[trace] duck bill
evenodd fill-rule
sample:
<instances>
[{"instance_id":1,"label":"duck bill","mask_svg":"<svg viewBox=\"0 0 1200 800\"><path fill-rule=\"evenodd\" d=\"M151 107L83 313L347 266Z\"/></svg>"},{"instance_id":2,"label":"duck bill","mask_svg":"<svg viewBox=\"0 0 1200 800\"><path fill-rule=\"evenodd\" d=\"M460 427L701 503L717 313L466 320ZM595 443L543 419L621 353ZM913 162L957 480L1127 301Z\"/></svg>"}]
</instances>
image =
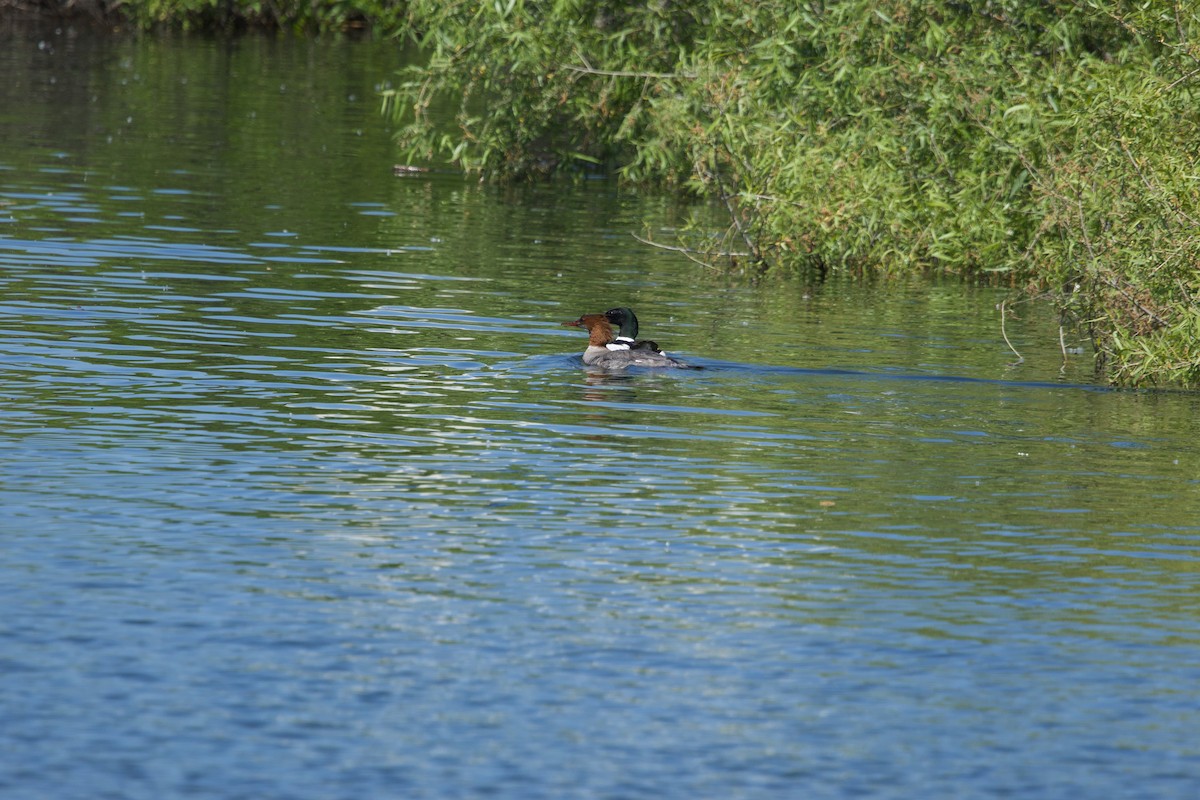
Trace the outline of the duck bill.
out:
<instances>
[{"instance_id":1,"label":"duck bill","mask_svg":"<svg viewBox=\"0 0 1200 800\"><path fill-rule=\"evenodd\" d=\"M583 323L582 319L578 319L574 321L564 322L561 323L562 326L583 327Z\"/></svg>"}]
</instances>

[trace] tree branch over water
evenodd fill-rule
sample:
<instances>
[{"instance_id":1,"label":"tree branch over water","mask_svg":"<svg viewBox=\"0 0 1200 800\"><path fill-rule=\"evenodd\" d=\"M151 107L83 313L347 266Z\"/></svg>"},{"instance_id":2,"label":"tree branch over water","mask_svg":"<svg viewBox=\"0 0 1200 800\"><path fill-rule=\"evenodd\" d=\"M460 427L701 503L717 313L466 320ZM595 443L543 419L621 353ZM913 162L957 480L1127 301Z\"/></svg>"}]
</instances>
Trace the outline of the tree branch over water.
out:
<instances>
[{"instance_id":1,"label":"tree branch over water","mask_svg":"<svg viewBox=\"0 0 1200 800\"><path fill-rule=\"evenodd\" d=\"M695 256L702 256L734 259L740 257L751 257L751 253L724 251L708 252L681 246L666 245L631 233L630 235L637 241L652 247L679 253L695 263L710 269L715 268L714 264Z\"/></svg>"}]
</instances>

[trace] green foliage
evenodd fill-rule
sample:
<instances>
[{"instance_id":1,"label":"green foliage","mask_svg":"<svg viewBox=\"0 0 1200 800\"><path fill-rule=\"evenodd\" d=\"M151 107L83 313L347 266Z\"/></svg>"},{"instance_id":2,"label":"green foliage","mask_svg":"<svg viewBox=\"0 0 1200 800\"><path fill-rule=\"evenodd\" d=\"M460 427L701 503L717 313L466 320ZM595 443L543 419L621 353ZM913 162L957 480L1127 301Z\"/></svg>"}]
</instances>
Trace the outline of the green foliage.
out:
<instances>
[{"instance_id":1,"label":"green foliage","mask_svg":"<svg viewBox=\"0 0 1200 800\"><path fill-rule=\"evenodd\" d=\"M929 271L1000 280L1053 294L1066 316L1089 331L1112 379L1123 382L1200 382L1199 348L1171 345L1194 333L1200 180L1194 154L1200 133L1196 88L1200 66L1200 12L1180 3L1109 0L987 0L976 4L925 0L849 0L798 4L774 0L749 4L728 0L625 2L495 0L483 3L413 0L407 21L432 57L384 99L413 158L446 158L470 170L505 179L603 165L636 182L661 182L720 200L731 225L710 239L709 253L737 251L760 269L836 269L896 274Z\"/></svg>"},{"instance_id":2,"label":"green foliage","mask_svg":"<svg viewBox=\"0 0 1200 800\"><path fill-rule=\"evenodd\" d=\"M675 81L665 73L682 55L687 31L697 24L685 6L569 0L541 3L507 0L479 3L420 0L410 5L410 21L430 59L427 66L413 69L404 84L384 98L388 109L406 121L405 140L417 156L432 157L436 152L461 164L464 168L509 177L551 172L558 168L585 165L614 166L637 158L656 96ZM457 97L456 132L443 131L429 112L432 104L449 97ZM676 165L659 159L653 178L669 173ZM593 70L598 65L631 71L627 74L602 74ZM634 177L636 166L626 166L627 173Z\"/></svg>"},{"instance_id":3,"label":"green foliage","mask_svg":"<svg viewBox=\"0 0 1200 800\"><path fill-rule=\"evenodd\" d=\"M1200 113L1194 85L1187 77L1196 65L1186 65L1186 72L1143 61L1135 66L1116 61L1094 64L1086 82L1080 81L1061 96L1058 111L1045 113L1037 124L1062 130L1057 137L1043 136L1053 143L1031 169L1030 207L1040 223L1030 244L1030 273L1040 286L1052 291L1066 317L1090 331L1099 360L1114 381L1127 384L1200 384L1200 354L1195 301L1200 288L1200 168L1195 142L1200 141ZM1159 58L1174 58L1187 50L1166 49Z\"/></svg>"}]
</instances>

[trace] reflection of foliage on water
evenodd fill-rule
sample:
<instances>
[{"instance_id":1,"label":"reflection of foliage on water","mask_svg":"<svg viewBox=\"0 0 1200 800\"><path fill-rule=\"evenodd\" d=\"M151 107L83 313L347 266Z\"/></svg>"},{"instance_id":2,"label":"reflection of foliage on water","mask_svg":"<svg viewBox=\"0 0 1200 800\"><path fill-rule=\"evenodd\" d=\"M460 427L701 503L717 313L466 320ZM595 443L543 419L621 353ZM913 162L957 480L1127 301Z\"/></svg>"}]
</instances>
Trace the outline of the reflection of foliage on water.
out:
<instances>
[{"instance_id":1,"label":"reflection of foliage on water","mask_svg":"<svg viewBox=\"0 0 1200 800\"><path fill-rule=\"evenodd\" d=\"M406 4L384 0L321 0L265 2L257 0L77 0L68 3L57 0L0 0L0 13L7 12L39 18L72 18L103 22L115 26L123 24L143 30L165 29L231 33L252 30L289 30L299 32L353 31L368 28L395 30L404 24Z\"/></svg>"},{"instance_id":2,"label":"reflection of foliage on water","mask_svg":"<svg viewBox=\"0 0 1200 800\"><path fill-rule=\"evenodd\" d=\"M350 195L356 186L390 185L394 145L380 127L375 90L380 81L406 61L404 50L378 43L254 37L225 40L64 35L47 39L52 58L5 61L10 87L37 87L39 102L22 104L20 116L6 120L11 136L48 144L44 159L66 169L88 163L87 188L131 187L140 193L127 210L143 214L147 223L162 224L167 213L185 216L167 223L208 228L208 243L245 245L247 235L240 222L254 220L274 233L304 226L311 235L313 219L327 219L331 229L371 231L377 222L371 216L329 213L327 197ZM86 64L87 80L52 79L56 64ZM124 229L126 221L104 219L92 227L93 234ZM327 150L330 141L348 142L339 153Z\"/></svg>"}]
</instances>

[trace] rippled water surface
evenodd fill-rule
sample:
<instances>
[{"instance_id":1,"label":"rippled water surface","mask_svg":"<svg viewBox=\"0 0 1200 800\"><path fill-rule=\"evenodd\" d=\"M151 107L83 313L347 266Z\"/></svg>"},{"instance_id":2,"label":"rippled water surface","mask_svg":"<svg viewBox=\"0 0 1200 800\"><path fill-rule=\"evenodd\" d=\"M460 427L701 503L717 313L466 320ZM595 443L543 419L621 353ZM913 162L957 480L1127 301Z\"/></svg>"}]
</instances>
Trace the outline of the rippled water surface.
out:
<instances>
[{"instance_id":1,"label":"rippled water surface","mask_svg":"<svg viewBox=\"0 0 1200 800\"><path fill-rule=\"evenodd\" d=\"M1058 330L1043 309L1025 307L1006 331L1028 360L1011 368L994 307L1005 293L956 285L823 285L728 278L634 241L631 232L668 240L689 209L600 180L553 186L488 189L449 171L402 177L374 93L403 61L395 46L365 42L126 40L49 32L4 34L0 55L0 263L0 585L5 611L0 628L0 794L7 798L342 798L1193 797L1200 783L1200 496L1195 395L1109 391L1092 383L1086 356L1059 371ZM610 374L582 368L583 335L558 323L620 303L636 308L645 334L704 370Z\"/></svg>"}]
</instances>

